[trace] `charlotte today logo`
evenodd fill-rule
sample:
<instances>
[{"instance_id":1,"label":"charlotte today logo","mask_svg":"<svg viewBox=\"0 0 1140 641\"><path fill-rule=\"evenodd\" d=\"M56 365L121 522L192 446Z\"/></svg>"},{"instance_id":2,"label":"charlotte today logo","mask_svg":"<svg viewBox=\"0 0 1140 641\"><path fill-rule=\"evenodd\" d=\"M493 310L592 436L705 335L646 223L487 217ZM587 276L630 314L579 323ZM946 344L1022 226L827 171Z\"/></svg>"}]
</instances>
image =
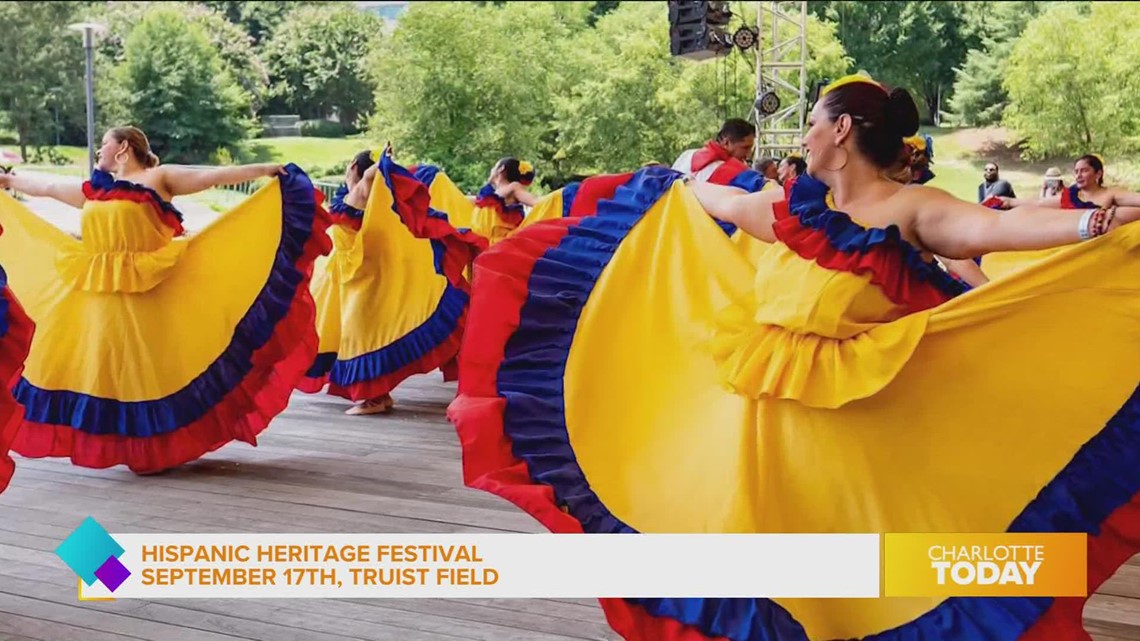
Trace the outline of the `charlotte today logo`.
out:
<instances>
[{"instance_id":1,"label":"charlotte today logo","mask_svg":"<svg viewBox=\"0 0 1140 641\"><path fill-rule=\"evenodd\" d=\"M1053 597L1088 596L1088 535L1083 533L886 533L884 537L884 596L893 597Z\"/></svg>"},{"instance_id":2,"label":"charlotte today logo","mask_svg":"<svg viewBox=\"0 0 1140 641\"><path fill-rule=\"evenodd\" d=\"M99 580L112 592L118 588L131 576L131 572L118 560L124 552L122 546L98 523L93 518L89 517L56 548L56 553L89 587Z\"/></svg>"},{"instance_id":3,"label":"charlotte today logo","mask_svg":"<svg viewBox=\"0 0 1140 641\"><path fill-rule=\"evenodd\" d=\"M948 578L958 585L1034 585L1035 577L1045 559L1044 545L951 546L933 545L928 550L931 567L937 572L937 585L947 585Z\"/></svg>"}]
</instances>

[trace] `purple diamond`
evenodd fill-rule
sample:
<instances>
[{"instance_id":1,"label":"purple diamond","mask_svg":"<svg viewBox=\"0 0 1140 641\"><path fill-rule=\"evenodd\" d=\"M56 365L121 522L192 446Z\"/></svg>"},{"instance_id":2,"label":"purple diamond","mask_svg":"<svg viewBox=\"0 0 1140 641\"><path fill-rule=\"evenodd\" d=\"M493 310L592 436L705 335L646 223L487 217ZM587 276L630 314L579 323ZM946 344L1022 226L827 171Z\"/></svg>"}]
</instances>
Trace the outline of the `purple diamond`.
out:
<instances>
[{"instance_id":1,"label":"purple diamond","mask_svg":"<svg viewBox=\"0 0 1140 641\"><path fill-rule=\"evenodd\" d=\"M131 574L129 570L115 557L111 555L106 562L95 571L95 575L110 591L114 592Z\"/></svg>"}]
</instances>

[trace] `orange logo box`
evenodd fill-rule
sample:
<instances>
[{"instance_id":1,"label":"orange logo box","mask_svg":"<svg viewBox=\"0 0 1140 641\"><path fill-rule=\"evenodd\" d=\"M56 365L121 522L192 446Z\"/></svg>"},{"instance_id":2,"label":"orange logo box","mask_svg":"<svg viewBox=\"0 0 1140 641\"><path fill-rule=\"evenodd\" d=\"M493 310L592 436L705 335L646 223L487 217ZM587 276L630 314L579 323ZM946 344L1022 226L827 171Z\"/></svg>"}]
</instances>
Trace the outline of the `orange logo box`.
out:
<instances>
[{"instance_id":1,"label":"orange logo box","mask_svg":"<svg viewBox=\"0 0 1140 641\"><path fill-rule=\"evenodd\" d=\"M1008 597L1021 596L1087 596L1087 534L1028 533L1006 534L888 534L884 538L883 569L884 597L933 597L972 596Z\"/></svg>"}]
</instances>

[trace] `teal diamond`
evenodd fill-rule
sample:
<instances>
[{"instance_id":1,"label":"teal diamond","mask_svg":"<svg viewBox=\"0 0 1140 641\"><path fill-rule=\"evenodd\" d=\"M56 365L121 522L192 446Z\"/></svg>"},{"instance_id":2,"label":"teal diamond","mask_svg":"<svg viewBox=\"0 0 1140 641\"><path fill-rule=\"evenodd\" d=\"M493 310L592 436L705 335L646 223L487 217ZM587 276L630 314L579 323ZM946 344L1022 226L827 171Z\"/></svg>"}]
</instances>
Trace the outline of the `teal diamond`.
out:
<instances>
[{"instance_id":1,"label":"teal diamond","mask_svg":"<svg viewBox=\"0 0 1140 641\"><path fill-rule=\"evenodd\" d=\"M105 529L89 516L56 550L56 554L90 587L97 579L95 573L111 556L116 558L124 553L124 549L115 541Z\"/></svg>"}]
</instances>

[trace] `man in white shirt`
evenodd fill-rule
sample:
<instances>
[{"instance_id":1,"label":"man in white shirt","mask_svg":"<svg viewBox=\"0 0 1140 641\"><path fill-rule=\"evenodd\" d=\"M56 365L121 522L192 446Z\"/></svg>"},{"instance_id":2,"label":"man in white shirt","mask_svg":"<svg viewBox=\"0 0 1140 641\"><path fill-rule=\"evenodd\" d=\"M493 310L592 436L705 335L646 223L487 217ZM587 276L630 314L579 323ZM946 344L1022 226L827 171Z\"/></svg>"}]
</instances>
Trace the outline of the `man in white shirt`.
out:
<instances>
[{"instance_id":1,"label":"man in white shirt","mask_svg":"<svg viewBox=\"0 0 1140 641\"><path fill-rule=\"evenodd\" d=\"M743 119L730 119L724 122L715 140L707 142L704 147L686 151L677 159L672 168L687 175L692 175L695 180L706 181L719 167L727 162L745 165L751 155L755 140L755 126Z\"/></svg>"}]
</instances>

